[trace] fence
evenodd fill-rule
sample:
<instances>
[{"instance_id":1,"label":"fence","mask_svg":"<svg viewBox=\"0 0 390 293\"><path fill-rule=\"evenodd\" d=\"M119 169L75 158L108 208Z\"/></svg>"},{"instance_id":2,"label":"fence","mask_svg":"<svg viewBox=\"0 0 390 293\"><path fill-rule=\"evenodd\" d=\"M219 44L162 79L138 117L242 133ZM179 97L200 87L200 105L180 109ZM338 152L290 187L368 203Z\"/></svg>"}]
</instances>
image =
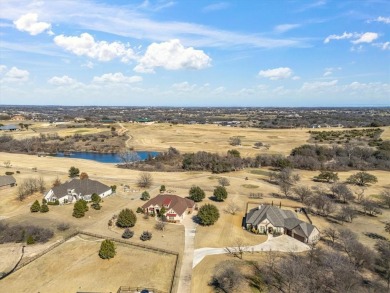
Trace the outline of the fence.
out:
<instances>
[{"instance_id":1,"label":"fence","mask_svg":"<svg viewBox=\"0 0 390 293\"><path fill-rule=\"evenodd\" d=\"M149 250L156 251L161 253L170 254L175 256L175 261L174 268L172 276L170 283L170 288L169 292L172 293L174 292L175 278L178 272L177 273L179 257L179 253L177 252L172 251L145 245L131 242L120 239L110 237L106 237L102 235L97 234L84 231L80 231L79 234L83 234L84 235L102 239L106 239L127 245L135 246L141 248ZM164 293L166 292L160 291L155 291L157 290L151 292L156 293ZM119 288L129 288L131 287L127 287L123 286ZM145 288L143 288L147 290L149 289ZM122 292L120 291L118 290L118 292Z\"/></svg>"},{"instance_id":2,"label":"fence","mask_svg":"<svg viewBox=\"0 0 390 293\"><path fill-rule=\"evenodd\" d=\"M136 287L132 287L122 286L118 289L117 293L130 293L141 292L144 290L150 293L166 293L166 292L158 290L154 288Z\"/></svg>"},{"instance_id":3,"label":"fence","mask_svg":"<svg viewBox=\"0 0 390 293\"><path fill-rule=\"evenodd\" d=\"M174 292L174 288L175 278L177 274L179 256L178 252L163 249L141 244L134 243L120 239L118 239L97 234L83 231L77 231L62 239L61 241L57 242L48 248L39 253L23 262L19 261L17 265L10 271L4 275L0 277L2 279L6 277L20 269L39 258L43 256L55 248L59 246L68 240L80 234L97 238L102 239L106 239L127 245L134 246L144 249L155 251L162 253L174 255L175 259L174 267L172 277L170 283L170 287L169 291L170 293ZM117 292L139 292L143 290L148 290L152 293L167 293L153 288L142 288L121 286ZM125 289L129 287L129 290ZM134 291L129 291L130 289ZM138 291L135 290L141 289Z\"/></svg>"}]
</instances>

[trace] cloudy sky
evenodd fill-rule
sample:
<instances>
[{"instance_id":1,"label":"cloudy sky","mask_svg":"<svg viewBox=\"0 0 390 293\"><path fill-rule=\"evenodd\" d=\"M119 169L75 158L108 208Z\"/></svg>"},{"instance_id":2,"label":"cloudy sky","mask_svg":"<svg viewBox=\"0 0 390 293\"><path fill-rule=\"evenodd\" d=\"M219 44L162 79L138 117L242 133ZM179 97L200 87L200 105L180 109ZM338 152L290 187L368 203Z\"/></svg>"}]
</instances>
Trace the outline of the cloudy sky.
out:
<instances>
[{"instance_id":1,"label":"cloudy sky","mask_svg":"<svg viewBox=\"0 0 390 293\"><path fill-rule=\"evenodd\" d=\"M100 105L159 106L390 106L390 3L386 0L234 0L230 1L180 0L0 0L0 104Z\"/></svg>"}]
</instances>

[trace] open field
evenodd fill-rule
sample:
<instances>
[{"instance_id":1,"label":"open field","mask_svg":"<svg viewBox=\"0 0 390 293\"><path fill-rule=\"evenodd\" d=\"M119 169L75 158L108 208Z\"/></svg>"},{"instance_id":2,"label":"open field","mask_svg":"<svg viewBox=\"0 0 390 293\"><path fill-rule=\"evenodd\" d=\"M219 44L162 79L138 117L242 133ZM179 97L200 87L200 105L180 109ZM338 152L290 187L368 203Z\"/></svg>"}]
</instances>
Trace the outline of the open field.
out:
<instances>
[{"instance_id":1,"label":"open field","mask_svg":"<svg viewBox=\"0 0 390 293\"><path fill-rule=\"evenodd\" d=\"M8 292L74 292L78 291L115 292L121 286L134 286L153 287L168 292L171 278L174 272L175 256L156 252L116 242L117 254L113 259L103 260L98 256L101 240L92 237L76 236L43 256L0 281L1 288L7 288Z\"/></svg>"},{"instance_id":2,"label":"open field","mask_svg":"<svg viewBox=\"0 0 390 293\"><path fill-rule=\"evenodd\" d=\"M96 179L108 185L117 185L117 193L104 199L101 211L90 209L84 218L78 219L72 217L73 205L51 206L48 214L30 214L29 207L36 199L41 200L43 195L37 193L20 202L17 198L17 187L0 190L0 220L4 219L11 224L25 224L29 223L53 229L56 235L48 245L77 229L112 237L120 237L123 230L115 227L109 228L107 224L110 218L124 208L136 209L144 203L139 197L144 190L136 186L139 171L118 168L113 164L105 164L86 160L69 158L41 157L30 155L0 153L0 174L12 170L18 183L30 177L44 177L48 189L57 176L64 182L68 177L69 167L74 166L87 173L91 179ZM266 203L274 202L277 207L281 201L283 207L303 206L298 201L274 195L280 193L278 186L267 182L269 169L248 169L230 173L214 174L207 172L152 172L153 184L148 190L152 197L158 194L160 185L164 184L169 192L185 197L192 185L197 185L206 191L206 198L198 206L208 203L216 204L220 212L220 218L214 226L206 227L196 226L195 248L210 247L222 248L233 245L237 238L244 239L245 244L254 245L266 241L264 236L252 234L242 229L241 225L247 202ZM280 130L268 130L244 128L234 128L211 125L125 124L131 138L127 144L138 150L167 150L171 145L183 152L195 152L201 150L222 153L234 148L239 150L243 156L264 153L274 153L289 154L292 148L306 143L309 137L308 129ZM366 236L362 232L373 232L389 238L384 229L384 221L390 219L390 209L383 209L381 215L373 217L361 213L352 223L346 223L342 225L319 216L310 215L314 225L318 227L320 231L329 226L349 228L356 233L360 241L372 248L376 241ZM145 219L139 214L137 224L132 230L136 233L131 241L137 243L142 243L138 236L145 230L153 231L153 238L146 243L151 246L176 251L182 254L184 247L184 226L169 224L164 232L155 230L155 219ZM192 292L211 292L211 288L207 284L217 263L230 257L221 255L206 257L195 269L193 273ZM390 187L389 172L383 171L368 171L378 177L378 183L368 187L365 192L366 197L374 198L386 187ZM231 184L227 187L228 199L224 202L215 202L210 198L221 177L227 178ZM301 179L298 185L319 186L328 189L331 185L324 183L319 183L312 180L319 171L294 170L299 174ZM232 200L242 209L234 216L223 211ZM229 136L241 136L243 146L233 147L228 144ZM0 248L0 257L6 258L10 250L18 251L18 246L13 247L8 245ZM45 248L45 244L27 247L27 255L31 255ZM271 144L271 148L267 150L253 148L253 144L258 141ZM90 285L89 275L80 274L74 279L83 284ZM63 222L69 223L71 227L68 232L58 232L56 226ZM358 171L338 172L341 183ZM97 243L78 239L77 243L87 250ZM87 254L85 264L92 267L96 254ZM250 193L263 193L263 199L249 199ZM386 127L381 137L390 140L390 127ZM121 285L136 286L136 284L125 282L106 290L115 290ZM51 263L48 259L44 267L55 269L55 262ZM5 168L2 162L11 160L12 168ZM8 259L8 268L16 261L16 257ZM12 275L5 280L15 280L14 286L21 286ZM131 192L124 192L123 185L130 185ZM127 280L139 280L138 276L129 275ZM85 131L82 129L64 129L64 131ZM18 292L23 292L23 288L12 287ZM118 273L118 277L128 277L125 273ZM28 134L30 130L11 135ZM117 255L114 262L110 259L110 264L120 260ZM261 253L252 257L262 258ZM114 277L113 282L122 281ZM54 283L61 280L55 278ZM49 281L46 286L52 286ZM82 287L84 291L90 288ZM74 270L70 273L77 275ZM103 270L99 263L99 270ZM361 207L356 205L360 212Z\"/></svg>"}]
</instances>

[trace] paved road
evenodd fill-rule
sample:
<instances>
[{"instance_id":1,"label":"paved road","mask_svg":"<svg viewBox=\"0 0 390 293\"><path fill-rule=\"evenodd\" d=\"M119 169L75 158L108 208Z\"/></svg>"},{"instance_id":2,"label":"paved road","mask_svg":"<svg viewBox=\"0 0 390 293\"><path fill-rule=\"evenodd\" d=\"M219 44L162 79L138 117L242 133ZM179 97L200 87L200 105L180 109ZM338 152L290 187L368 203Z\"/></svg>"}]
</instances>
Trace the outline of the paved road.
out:
<instances>
[{"instance_id":1,"label":"paved road","mask_svg":"<svg viewBox=\"0 0 390 293\"><path fill-rule=\"evenodd\" d=\"M177 292L179 293L183 292L190 293L191 291L192 270L193 266L194 252L194 243L196 231L196 224L192 219L193 215L187 215L183 221L183 224L185 228L185 244L181 267Z\"/></svg>"},{"instance_id":2,"label":"paved road","mask_svg":"<svg viewBox=\"0 0 390 293\"><path fill-rule=\"evenodd\" d=\"M245 247L245 251L271 251L294 252L301 252L309 250L310 248L308 245L286 235L282 235L277 237L273 237L272 235L269 235L268 240L260 244L253 246L249 246ZM194 253L193 268L202 261L205 256L209 255L222 254L227 253L225 248L201 248L195 250Z\"/></svg>"}]
</instances>

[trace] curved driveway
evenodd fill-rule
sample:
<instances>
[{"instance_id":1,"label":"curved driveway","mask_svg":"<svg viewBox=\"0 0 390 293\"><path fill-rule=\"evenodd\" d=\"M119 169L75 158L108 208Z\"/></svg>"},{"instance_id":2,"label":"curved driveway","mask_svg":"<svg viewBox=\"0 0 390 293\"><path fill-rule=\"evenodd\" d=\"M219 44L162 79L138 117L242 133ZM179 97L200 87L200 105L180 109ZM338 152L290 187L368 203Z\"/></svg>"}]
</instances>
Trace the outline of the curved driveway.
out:
<instances>
[{"instance_id":1,"label":"curved driveway","mask_svg":"<svg viewBox=\"0 0 390 293\"><path fill-rule=\"evenodd\" d=\"M283 235L276 237L269 235L267 241L257 245L253 246L248 246L244 248L246 252L272 251L291 252L301 252L305 251L310 250L310 247L306 244L286 235ZM222 254L227 253L226 248L202 248L194 250L193 268L202 261L205 256L209 255ZM234 246L230 249L234 250Z\"/></svg>"}]
</instances>

